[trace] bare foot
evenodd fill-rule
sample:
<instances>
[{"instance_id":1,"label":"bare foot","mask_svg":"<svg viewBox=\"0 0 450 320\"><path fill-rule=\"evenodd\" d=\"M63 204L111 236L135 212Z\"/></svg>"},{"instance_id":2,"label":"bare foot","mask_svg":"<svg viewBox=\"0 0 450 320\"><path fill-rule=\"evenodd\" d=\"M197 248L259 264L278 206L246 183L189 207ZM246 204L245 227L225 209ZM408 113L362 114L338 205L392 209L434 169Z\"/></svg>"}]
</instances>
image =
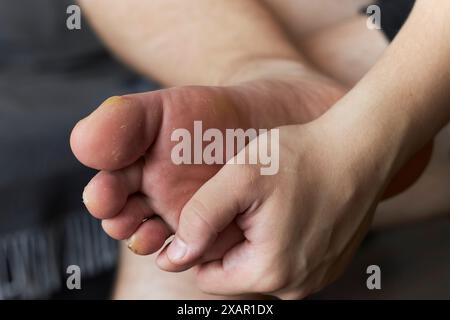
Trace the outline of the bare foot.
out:
<instances>
[{"instance_id":1,"label":"bare foot","mask_svg":"<svg viewBox=\"0 0 450 320\"><path fill-rule=\"evenodd\" d=\"M181 209L197 189L220 169L220 165L174 165L170 156L174 143L170 138L174 128L185 128L192 132L194 120L202 120L203 129L214 128L221 130L228 128L261 128L268 129L281 125L307 122L315 119L341 97L343 90L331 82L313 74L305 74L302 80L291 77L284 79L277 78L246 82L240 85L223 87L180 87L139 94L110 98L88 117L77 124L71 136L71 145L75 155L84 165L101 170L86 187L83 197L88 210L96 217L103 220L103 227L110 236L117 239L129 239L130 248L136 253L145 255L156 252L176 228ZM224 236L232 242L236 230L224 231Z\"/></svg>"},{"instance_id":2,"label":"bare foot","mask_svg":"<svg viewBox=\"0 0 450 320\"><path fill-rule=\"evenodd\" d=\"M202 120L203 130L214 128L221 130L236 128L270 129L280 125L299 124L311 121L321 115L343 95L344 91L339 85L305 68L300 68L300 73L292 73L298 66L280 64L280 72L271 77L264 77L260 80L246 81L238 85L219 87L186 86L138 94L110 98L88 117L77 124L71 136L72 149L77 158L87 166L101 170L86 187L83 197L88 210L96 217L103 220L103 227L110 236L120 240L129 239L129 247L136 253L144 255L157 252L176 228L181 210L197 189L220 169L220 165L175 165L171 159L171 152L176 143L170 140L173 130L181 127L193 132L194 121ZM429 149L397 178L389 189L389 196L405 190L420 174L428 161ZM212 250L218 256L230 246L241 240L235 227L231 227L220 235L222 247ZM256 70L260 73L261 66L256 65ZM245 79L245 73L239 76Z\"/></svg>"}]
</instances>

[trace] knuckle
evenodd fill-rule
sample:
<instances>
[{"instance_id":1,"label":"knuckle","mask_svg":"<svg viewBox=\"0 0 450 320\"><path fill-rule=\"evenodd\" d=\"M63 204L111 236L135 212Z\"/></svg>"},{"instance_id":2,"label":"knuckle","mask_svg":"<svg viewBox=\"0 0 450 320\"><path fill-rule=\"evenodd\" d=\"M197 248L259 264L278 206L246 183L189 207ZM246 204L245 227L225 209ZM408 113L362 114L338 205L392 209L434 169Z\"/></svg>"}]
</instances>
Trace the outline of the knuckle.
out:
<instances>
[{"instance_id":1,"label":"knuckle","mask_svg":"<svg viewBox=\"0 0 450 320\"><path fill-rule=\"evenodd\" d=\"M248 192L249 188L255 187L257 180L259 176L259 171L255 166L249 165L232 165L230 166L226 166L229 172L224 172L224 175L230 177L235 177L232 181L239 181L239 184L236 184L234 190L237 192Z\"/></svg>"},{"instance_id":2,"label":"knuckle","mask_svg":"<svg viewBox=\"0 0 450 320\"><path fill-rule=\"evenodd\" d=\"M273 264L266 265L266 267L261 269L261 271L258 276L259 281L257 283L256 287L258 292L262 292L267 293L274 292L280 290L288 285L290 281L289 273L284 270L283 268L279 268L278 264L275 264L276 268Z\"/></svg>"},{"instance_id":3,"label":"knuckle","mask_svg":"<svg viewBox=\"0 0 450 320\"><path fill-rule=\"evenodd\" d=\"M188 203L183 210L182 214L183 222L189 224L188 228L193 228L201 233L204 232L210 234L217 235L218 231L209 221L208 216L209 210L205 203L197 198L193 197Z\"/></svg>"}]
</instances>

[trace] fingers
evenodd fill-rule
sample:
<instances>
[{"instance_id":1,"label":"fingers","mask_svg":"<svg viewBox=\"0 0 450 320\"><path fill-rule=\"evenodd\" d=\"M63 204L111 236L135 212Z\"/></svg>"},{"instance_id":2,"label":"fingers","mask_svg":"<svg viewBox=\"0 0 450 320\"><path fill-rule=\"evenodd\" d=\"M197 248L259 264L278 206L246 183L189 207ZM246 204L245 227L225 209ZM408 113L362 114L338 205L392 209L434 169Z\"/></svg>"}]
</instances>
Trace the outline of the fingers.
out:
<instances>
[{"instance_id":1,"label":"fingers","mask_svg":"<svg viewBox=\"0 0 450 320\"><path fill-rule=\"evenodd\" d=\"M89 167L101 170L116 170L128 166L141 157L150 146L155 138L159 129L162 116L162 105L157 91L151 93L139 94L120 97L112 97L107 100L89 116L78 123L72 132L70 142L72 150L79 161Z\"/></svg>"},{"instance_id":2,"label":"fingers","mask_svg":"<svg viewBox=\"0 0 450 320\"><path fill-rule=\"evenodd\" d=\"M188 267L204 254L209 245L217 238L218 234L222 231L232 222L236 215L244 211L248 208L250 198L248 192L243 192L244 184L236 184L236 181L248 181L238 179L236 176L242 172L237 170L237 166L226 167L202 186L186 204L181 212L180 219L176 234L173 241L162 254L167 257L160 257L173 266L166 265L167 269L172 269L179 270Z\"/></svg>"},{"instance_id":3,"label":"fingers","mask_svg":"<svg viewBox=\"0 0 450 320\"><path fill-rule=\"evenodd\" d=\"M141 185L143 161L139 161L134 164L133 165L122 170L110 172L108 171L101 171L92 179L86 187L83 193L83 200L87 208L92 215L99 219L107 219L116 216L124 207L127 201L129 195L139 191Z\"/></svg>"},{"instance_id":4,"label":"fingers","mask_svg":"<svg viewBox=\"0 0 450 320\"><path fill-rule=\"evenodd\" d=\"M140 225L135 233L131 237L127 242L128 248L136 254L141 255L148 255L154 253L160 249L171 234L170 230L166 223L160 218L156 216L154 216Z\"/></svg>"},{"instance_id":5,"label":"fingers","mask_svg":"<svg viewBox=\"0 0 450 320\"><path fill-rule=\"evenodd\" d=\"M294 281L290 278L291 272L284 267L289 256L285 256L283 260L279 258L283 257L273 251L273 244L266 245L252 242L247 240L235 246L224 255L222 260L215 261L203 264L198 266L196 276L196 283L201 290L206 293L218 295L235 295L255 293L271 295L290 284Z\"/></svg>"},{"instance_id":6,"label":"fingers","mask_svg":"<svg viewBox=\"0 0 450 320\"><path fill-rule=\"evenodd\" d=\"M236 245L245 241L245 238L243 232L236 223L231 223L224 231L220 233L216 241L210 246L208 248L201 258L197 263L204 263L222 259L226 253L228 251Z\"/></svg>"},{"instance_id":7,"label":"fingers","mask_svg":"<svg viewBox=\"0 0 450 320\"><path fill-rule=\"evenodd\" d=\"M239 244L226 253L223 259L211 262L198 266L196 277L198 287L204 292L213 294L230 295L237 295L255 292L255 282L259 281L257 279L258 274L252 265L249 254L252 250L248 242L244 242Z\"/></svg>"},{"instance_id":8,"label":"fingers","mask_svg":"<svg viewBox=\"0 0 450 320\"><path fill-rule=\"evenodd\" d=\"M180 272L185 270L195 265L222 259L225 253L239 243L244 241L245 239L242 231L235 223L231 223L228 227L219 234L216 240L199 259L187 265L176 265L171 262L168 258L167 253L167 246L159 255L156 261L159 268L165 271L174 272Z\"/></svg>"}]
</instances>

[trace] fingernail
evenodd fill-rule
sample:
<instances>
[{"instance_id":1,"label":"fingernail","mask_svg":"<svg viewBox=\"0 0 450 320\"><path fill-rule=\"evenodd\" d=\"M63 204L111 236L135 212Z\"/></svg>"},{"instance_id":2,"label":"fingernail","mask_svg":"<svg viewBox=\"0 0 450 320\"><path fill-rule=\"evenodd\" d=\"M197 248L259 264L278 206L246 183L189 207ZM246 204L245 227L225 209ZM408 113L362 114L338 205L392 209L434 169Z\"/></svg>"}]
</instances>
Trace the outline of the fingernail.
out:
<instances>
[{"instance_id":1,"label":"fingernail","mask_svg":"<svg viewBox=\"0 0 450 320\"><path fill-rule=\"evenodd\" d=\"M133 253L137 254L137 250L134 247L135 242L136 240L136 236L133 234L129 239L128 238L126 243L128 248L128 249L132 251Z\"/></svg>"},{"instance_id":2,"label":"fingernail","mask_svg":"<svg viewBox=\"0 0 450 320\"><path fill-rule=\"evenodd\" d=\"M175 237L171 244L170 245L167 251L168 258L173 262L175 262L181 260L185 255L187 251L187 245L181 240L176 237Z\"/></svg>"}]
</instances>

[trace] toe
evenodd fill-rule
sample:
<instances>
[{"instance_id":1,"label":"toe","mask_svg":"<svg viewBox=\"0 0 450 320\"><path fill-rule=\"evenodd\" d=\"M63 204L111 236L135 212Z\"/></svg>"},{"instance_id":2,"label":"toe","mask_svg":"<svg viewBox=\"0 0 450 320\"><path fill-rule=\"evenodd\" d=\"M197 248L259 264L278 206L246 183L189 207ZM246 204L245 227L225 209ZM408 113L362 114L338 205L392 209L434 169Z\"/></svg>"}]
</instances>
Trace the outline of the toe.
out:
<instances>
[{"instance_id":1,"label":"toe","mask_svg":"<svg viewBox=\"0 0 450 320\"><path fill-rule=\"evenodd\" d=\"M154 253L160 249L164 244L167 239L171 235L171 231L167 225L161 218L157 217L153 217L146 221L141 224L136 232L131 236L127 242L129 249L135 253L139 255L148 255Z\"/></svg>"},{"instance_id":2,"label":"toe","mask_svg":"<svg viewBox=\"0 0 450 320\"><path fill-rule=\"evenodd\" d=\"M89 116L78 123L72 131L70 142L72 150L79 161L89 167L101 170L118 170L131 164L142 156L152 143L160 126L162 110L158 92L109 98Z\"/></svg>"},{"instance_id":3,"label":"toe","mask_svg":"<svg viewBox=\"0 0 450 320\"><path fill-rule=\"evenodd\" d=\"M110 219L106 219L102 221L102 226L105 232L114 239L123 240L130 238L136 231L143 221L153 216L153 211L147 203L144 196L136 194L130 197L124 207L117 216Z\"/></svg>"},{"instance_id":4,"label":"toe","mask_svg":"<svg viewBox=\"0 0 450 320\"><path fill-rule=\"evenodd\" d=\"M83 193L83 200L87 208L92 215L99 219L108 219L117 215L124 207L129 196L139 190L141 185L143 163L140 161L122 170L108 172L110 171L101 171L92 179L86 187Z\"/></svg>"}]
</instances>

